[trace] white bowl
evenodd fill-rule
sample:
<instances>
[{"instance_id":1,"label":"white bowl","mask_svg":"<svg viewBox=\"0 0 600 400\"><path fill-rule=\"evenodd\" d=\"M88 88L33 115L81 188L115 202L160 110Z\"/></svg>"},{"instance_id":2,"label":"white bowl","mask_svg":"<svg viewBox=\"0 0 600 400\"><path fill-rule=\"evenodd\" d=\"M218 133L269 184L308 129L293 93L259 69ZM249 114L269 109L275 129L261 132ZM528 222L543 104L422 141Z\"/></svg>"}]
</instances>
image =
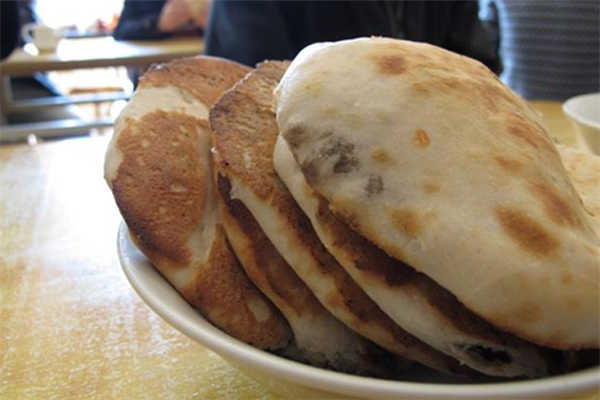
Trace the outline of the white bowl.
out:
<instances>
[{"instance_id":1,"label":"white bowl","mask_svg":"<svg viewBox=\"0 0 600 400\"><path fill-rule=\"evenodd\" d=\"M570 118L573 122L591 151L600 156L600 93L593 93L578 96L568 99L563 105L563 110Z\"/></svg>"},{"instance_id":2,"label":"white bowl","mask_svg":"<svg viewBox=\"0 0 600 400\"><path fill-rule=\"evenodd\" d=\"M244 372L275 390L290 395L298 394L297 398L331 398L340 399L340 395L372 399L496 399L524 399L558 397L572 399L596 399L600 385L600 367L565 375L543 379L504 383L450 383L422 383L439 378L422 375L435 373L425 369L418 371L405 381L392 381L361 377L324 370L288 360L252 347L229 336L209 323L179 295L177 291L163 278L131 241L126 225L122 222L118 234L118 253L124 271L132 286L149 307L175 328L194 340L217 353Z\"/></svg>"}]
</instances>

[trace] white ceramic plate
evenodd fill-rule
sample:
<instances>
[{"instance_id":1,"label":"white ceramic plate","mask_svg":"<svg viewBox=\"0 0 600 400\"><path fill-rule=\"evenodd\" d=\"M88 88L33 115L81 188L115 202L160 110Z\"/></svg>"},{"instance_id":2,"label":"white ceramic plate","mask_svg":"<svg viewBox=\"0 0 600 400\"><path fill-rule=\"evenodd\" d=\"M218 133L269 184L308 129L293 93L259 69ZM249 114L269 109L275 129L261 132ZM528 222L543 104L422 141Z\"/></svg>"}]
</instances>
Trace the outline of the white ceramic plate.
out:
<instances>
[{"instance_id":1,"label":"white ceramic plate","mask_svg":"<svg viewBox=\"0 0 600 400\"><path fill-rule=\"evenodd\" d=\"M592 93L574 97L567 100L563 105L563 110L575 124L590 150L596 154L600 155L600 93Z\"/></svg>"},{"instance_id":2,"label":"white ceramic plate","mask_svg":"<svg viewBox=\"0 0 600 400\"><path fill-rule=\"evenodd\" d=\"M572 399L576 398L597 399L596 394L600 385L600 367L567 375L544 379L517 382L476 384L468 383L424 383L438 378L431 379L427 376L413 376L410 381L392 381L361 377L324 370L288 360L252 347L229 336L209 323L179 295L177 291L160 275L131 241L126 225L122 222L118 234L118 253L124 271L132 286L148 306L175 328L194 340L216 352L245 371L252 371L252 376L261 375L284 385L294 384L330 393L372 399L392 398L397 399L498 399L515 398L524 399L557 397Z\"/></svg>"},{"instance_id":3,"label":"white ceramic plate","mask_svg":"<svg viewBox=\"0 0 600 400\"><path fill-rule=\"evenodd\" d=\"M600 130L600 93L591 93L578 96L569 99L564 103L563 108L568 115L579 123L593 127Z\"/></svg>"}]
</instances>

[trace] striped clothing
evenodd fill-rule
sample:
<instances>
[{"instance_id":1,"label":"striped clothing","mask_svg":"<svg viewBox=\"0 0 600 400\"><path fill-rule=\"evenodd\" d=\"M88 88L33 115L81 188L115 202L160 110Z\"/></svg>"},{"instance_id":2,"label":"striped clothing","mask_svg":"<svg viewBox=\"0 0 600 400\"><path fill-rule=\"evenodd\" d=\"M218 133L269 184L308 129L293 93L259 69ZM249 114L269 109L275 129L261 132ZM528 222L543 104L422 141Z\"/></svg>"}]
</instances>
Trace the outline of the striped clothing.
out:
<instances>
[{"instance_id":1,"label":"striped clothing","mask_svg":"<svg viewBox=\"0 0 600 400\"><path fill-rule=\"evenodd\" d=\"M500 53L503 64L502 80L514 90L526 98L535 99L564 100L575 95L600 91L600 50L600 1L596 0L579 1L573 0L480 0L480 17L492 31L497 30L500 42Z\"/></svg>"}]
</instances>

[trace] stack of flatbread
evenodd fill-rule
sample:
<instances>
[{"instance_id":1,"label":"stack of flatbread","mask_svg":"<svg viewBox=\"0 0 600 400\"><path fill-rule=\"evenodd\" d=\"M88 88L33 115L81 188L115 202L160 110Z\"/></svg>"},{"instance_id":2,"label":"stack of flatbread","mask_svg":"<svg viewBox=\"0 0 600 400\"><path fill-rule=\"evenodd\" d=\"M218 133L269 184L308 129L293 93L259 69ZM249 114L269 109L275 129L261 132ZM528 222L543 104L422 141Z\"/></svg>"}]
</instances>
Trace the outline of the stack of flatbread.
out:
<instances>
[{"instance_id":1,"label":"stack of flatbread","mask_svg":"<svg viewBox=\"0 0 600 400\"><path fill-rule=\"evenodd\" d=\"M397 377L414 362L447 374L475 377L541 377L598 363L600 312L600 159L566 147L556 148L535 111L478 62L429 45L382 38L361 38L347 41L310 45L293 62L267 61L251 70L227 60L205 57L180 60L150 70L119 119L106 157L105 176L135 243L170 283L212 323L237 339L299 361L339 371L382 377Z\"/></svg>"}]
</instances>

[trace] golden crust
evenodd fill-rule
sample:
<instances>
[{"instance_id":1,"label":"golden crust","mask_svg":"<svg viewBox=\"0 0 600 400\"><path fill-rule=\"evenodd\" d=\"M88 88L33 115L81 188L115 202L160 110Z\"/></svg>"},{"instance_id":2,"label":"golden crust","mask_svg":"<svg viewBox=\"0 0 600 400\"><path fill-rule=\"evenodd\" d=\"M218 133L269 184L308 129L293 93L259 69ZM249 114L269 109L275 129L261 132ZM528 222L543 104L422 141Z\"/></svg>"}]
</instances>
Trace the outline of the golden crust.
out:
<instances>
[{"instance_id":1,"label":"golden crust","mask_svg":"<svg viewBox=\"0 0 600 400\"><path fill-rule=\"evenodd\" d=\"M220 169L233 173L239 179L249 186L260 198L268 198L273 192L274 186L278 184L274 179L275 175L272 165L272 155L274 140L278 133L277 125L273 123L272 89L280 79L288 64L287 62L266 62L261 64L258 69L239 83L231 90L224 94L220 101L211 108L210 115L210 122L217 152L216 161ZM265 175L255 172L267 172ZM254 134L257 132L264 133L259 135Z\"/></svg>"},{"instance_id":2,"label":"golden crust","mask_svg":"<svg viewBox=\"0 0 600 400\"><path fill-rule=\"evenodd\" d=\"M259 348L279 349L285 347L291 339L291 329L279 311L255 286L243 271L226 238L223 228L217 224L216 231L216 236L208 258L200 273L196 275L193 285L184 292L186 298L217 326L233 336Z\"/></svg>"},{"instance_id":3,"label":"golden crust","mask_svg":"<svg viewBox=\"0 0 600 400\"><path fill-rule=\"evenodd\" d=\"M220 211L227 234L231 241L237 240L247 242L248 246L244 249L243 254L237 253L242 265L250 277L261 290L268 294L277 307L286 311L284 314L291 313L298 315L318 315L327 312L318 301L314 295L280 255L264 233L255 219L241 201L231 198L231 185L227 178L217 173L217 192Z\"/></svg>"},{"instance_id":4,"label":"golden crust","mask_svg":"<svg viewBox=\"0 0 600 400\"><path fill-rule=\"evenodd\" d=\"M196 308L205 318L228 334L258 348L274 350L284 348L291 339L291 332L287 323L280 313L256 288L243 272L228 243L221 226L217 226L216 238L211 247L208 259L204 262L196 260L194 264L184 266L197 271L185 288L176 287L186 301ZM147 248L130 228L130 235L134 243L164 276L166 271L182 267L173 263L160 252ZM250 305L254 305L254 311Z\"/></svg>"},{"instance_id":5,"label":"golden crust","mask_svg":"<svg viewBox=\"0 0 600 400\"><path fill-rule=\"evenodd\" d=\"M130 122L119 134L116 145L123 155L116 177L111 183L114 196L120 211L128 225L145 248L161 254L161 258L167 259L173 267L179 265L183 266L190 262L190 252L186 244L201 217L208 171L197 161L201 156L196 143L199 139L199 130L207 125L201 121L177 112L154 111L145 115L138 121ZM173 127L178 127L175 133Z\"/></svg>"},{"instance_id":6,"label":"golden crust","mask_svg":"<svg viewBox=\"0 0 600 400\"><path fill-rule=\"evenodd\" d=\"M249 72L250 68L231 61L213 57L203 56L198 57L178 59L165 64L155 65L140 79L139 89L146 87L157 87L169 85L174 86L189 92L203 103L210 106L214 104L224 92L245 76Z\"/></svg>"}]
</instances>

